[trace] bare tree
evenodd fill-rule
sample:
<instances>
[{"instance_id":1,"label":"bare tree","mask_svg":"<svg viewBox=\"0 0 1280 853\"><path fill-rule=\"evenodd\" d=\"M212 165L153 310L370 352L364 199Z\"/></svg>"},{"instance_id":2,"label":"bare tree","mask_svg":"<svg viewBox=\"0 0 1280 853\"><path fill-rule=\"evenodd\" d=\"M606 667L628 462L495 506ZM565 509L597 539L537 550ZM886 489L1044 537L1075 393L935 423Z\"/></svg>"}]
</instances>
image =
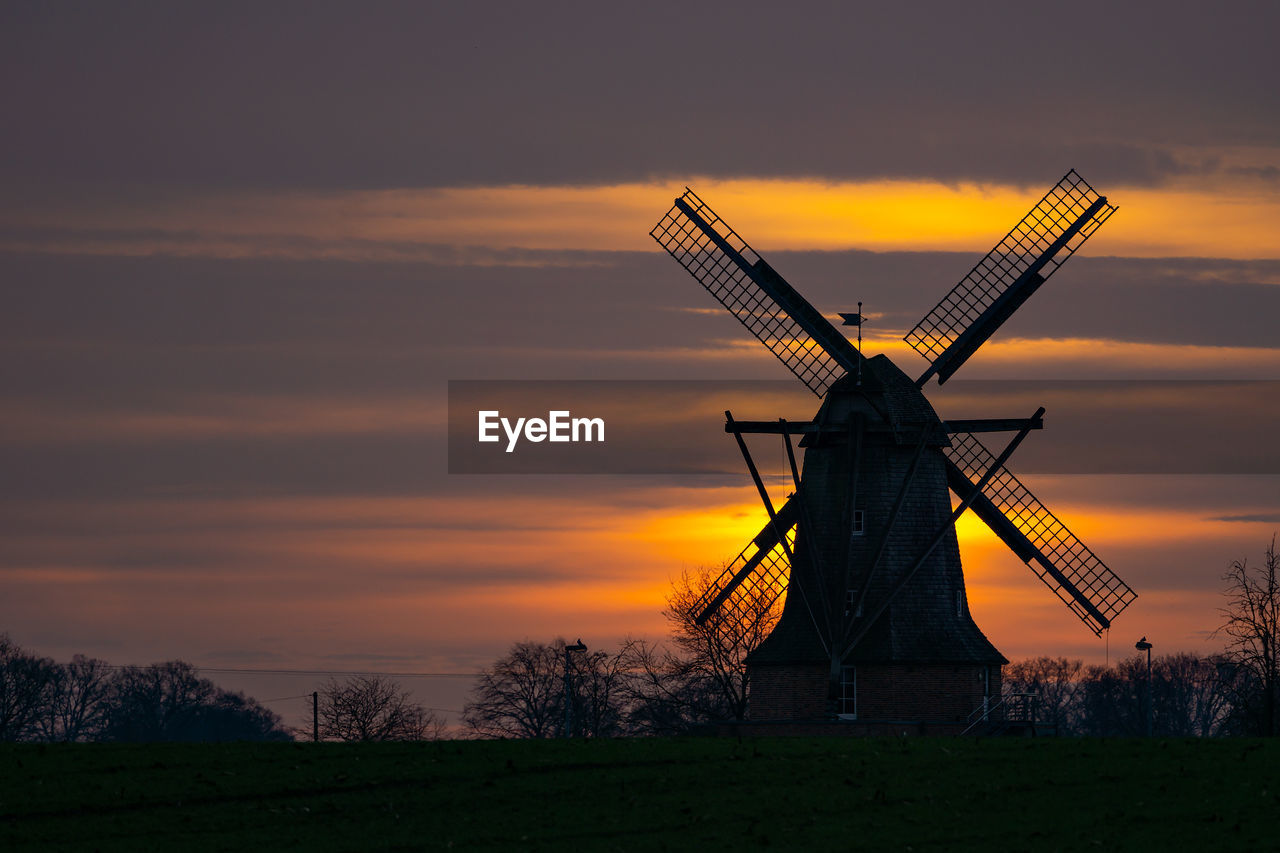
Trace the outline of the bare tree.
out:
<instances>
[{"instance_id":1,"label":"bare tree","mask_svg":"<svg viewBox=\"0 0 1280 853\"><path fill-rule=\"evenodd\" d=\"M1280 722L1277 718L1277 705L1280 698L1280 557L1274 535L1261 567L1250 567L1245 559L1234 561L1224 577L1228 605L1220 610L1225 622L1213 633L1227 638L1225 656L1241 671L1235 683L1248 689L1238 691L1235 700L1237 711L1245 714L1247 728L1257 735L1274 736L1280 733Z\"/></svg>"},{"instance_id":2,"label":"bare tree","mask_svg":"<svg viewBox=\"0 0 1280 853\"><path fill-rule=\"evenodd\" d=\"M1079 690L1077 732L1082 735L1099 737L1116 736L1140 736L1145 730L1145 718L1142 694L1146 677L1146 658L1137 655L1118 662L1114 667L1088 666L1082 671Z\"/></svg>"},{"instance_id":3,"label":"bare tree","mask_svg":"<svg viewBox=\"0 0 1280 853\"><path fill-rule=\"evenodd\" d=\"M565 734L565 670L568 665L570 712L574 735L598 737L622 734L675 734L707 721L745 718L749 681L745 659L774 628L782 605L748 589L736 603L737 618L718 613L701 625L696 622L699 600L720 573L701 569L684 573L673 583L664 614L673 628L672 650L640 640L627 640L617 654L601 651L565 655L565 640L559 639L550 644L520 642L479 676L462 716L469 732L480 737L549 738Z\"/></svg>"},{"instance_id":4,"label":"bare tree","mask_svg":"<svg viewBox=\"0 0 1280 853\"><path fill-rule=\"evenodd\" d=\"M143 667L128 666L119 670L112 681L109 702L110 707L105 730L106 739L116 741L168 741L189 739L184 735L195 718L198 708L212 698L217 688L210 681L200 678L194 666L185 662L175 660Z\"/></svg>"},{"instance_id":5,"label":"bare tree","mask_svg":"<svg viewBox=\"0 0 1280 853\"><path fill-rule=\"evenodd\" d=\"M207 742L246 741L288 741L293 739L292 735L284 725L280 716L244 693L228 691L218 688L209 703L200 708L188 739Z\"/></svg>"},{"instance_id":6,"label":"bare tree","mask_svg":"<svg viewBox=\"0 0 1280 853\"><path fill-rule=\"evenodd\" d=\"M1178 653L1154 659L1152 669L1154 722L1153 729L1158 736L1207 737L1220 734L1230 711L1230 705L1221 674L1220 660L1212 657L1204 658L1188 653Z\"/></svg>"},{"instance_id":7,"label":"bare tree","mask_svg":"<svg viewBox=\"0 0 1280 853\"><path fill-rule=\"evenodd\" d=\"M319 721L321 738L345 741L406 741L423 740L439 736L442 725L432 712L410 700L410 693L402 690L397 682L380 675L353 676L341 683L331 678L320 692Z\"/></svg>"},{"instance_id":8,"label":"bare tree","mask_svg":"<svg viewBox=\"0 0 1280 853\"><path fill-rule=\"evenodd\" d=\"M514 644L510 651L479 675L463 713L463 720L471 734L482 737L513 738L552 738L564 735L567 720L574 736L607 737L627 733L627 662L623 655L600 650L585 652L571 650L566 657L566 641L557 639L550 644L523 642ZM569 712L566 716L566 666L569 704Z\"/></svg>"},{"instance_id":9,"label":"bare tree","mask_svg":"<svg viewBox=\"0 0 1280 853\"><path fill-rule=\"evenodd\" d=\"M563 667L565 640L558 640L550 645L525 641L514 645L511 650L480 675L472 692L472 699L464 706L463 721L471 732L482 737L517 738L549 738L562 734L564 710Z\"/></svg>"},{"instance_id":10,"label":"bare tree","mask_svg":"<svg viewBox=\"0 0 1280 853\"><path fill-rule=\"evenodd\" d=\"M645 735L673 735L685 733L700 723L723 719L728 715L719 690L709 687L708 680L700 676L687 660L666 647L643 640L630 639L624 643L620 655L624 660L627 725L629 733Z\"/></svg>"},{"instance_id":11,"label":"bare tree","mask_svg":"<svg viewBox=\"0 0 1280 853\"><path fill-rule=\"evenodd\" d=\"M76 654L68 664L56 666L49 694L39 722L42 738L49 741L74 742L94 739L100 735L107 718L111 667L104 661Z\"/></svg>"},{"instance_id":12,"label":"bare tree","mask_svg":"<svg viewBox=\"0 0 1280 853\"><path fill-rule=\"evenodd\" d=\"M1052 724L1063 734L1074 733L1079 715L1078 701L1083 663L1080 659L1070 660L1060 657L1041 656L1011 663L1002 673L1005 693L1034 693L1037 697L1037 716L1039 720Z\"/></svg>"},{"instance_id":13,"label":"bare tree","mask_svg":"<svg viewBox=\"0 0 1280 853\"><path fill-rule=\"evenodd\" d=\"M691 572L686 570L673 583L664 614L671 626L673 642L680 652L678 659L684 662L679 678L714 699L716 707L706 710L722 719L745 720L749 689L749 676L745 659L772 631L781 613L781 602L771 600L760 587L743 589L736 615L718 611L700 626L696 620L702 595L713 585L720 572L703 567Z\"/></svg>"},{"instance_id":14,"label":"bare tree","mask_svg":"<svg viewBox=\"0 0 1280 853\"><path fill-rule=\"evenodd\" d=\"M574 704L571 719L575 735L589 737L611 737L627 733L624 703L626 692L626 661L622 655L599 650L580 654L569 654L570 701Z\"/></svg>"},{"instance_id":15,"label":"bare tree","mask_svg":"<svg viewBox=\"0 0 1280 853\"><path fill-rule=\"evenodd\" d=\"M14 741L29 738L38 731L38 726L55 678L56 666L52 660L37 657L28 653L10 639L7 634L0 634L0 741Z\"/></svg>"},{"instance_id":16,"label":"bare tree","mask_svg":"<svg viewBox=\"0 0 1280 853\"><path fill-rule=\"evenodd\" d=\"M1082 667L1080 662L1057 658L1038 658L1013 663L1005 670L1006 689L1037 691L1042 698L1042 719L1057 722L1060 733L1093 736L1137 736L1146 732L1148 695L1152 698L1153 732L1159 736L1204 737L1224 734L1232 709L1228 692L1224 689L1223 660L1214 657L1203 658L1186 652L1153 658L1149 683L1146 657L1133 654L1110 667L1094 666Z\"/></svg>"},{"instance_id":17,"label":"bare tree","mask_svg":"<svg viewBox=\"0 0 1280 853\"><path fill-rule=\"evenodd\" d=\"M175 660L144 667L123 667L111 681L106 699L107 707L102 738L114 741L189 741L288 740L289 736L277 715L249 697L220 689L212 682L199 676L195 667L188 663Z\"/></svg>"}]
</instances>

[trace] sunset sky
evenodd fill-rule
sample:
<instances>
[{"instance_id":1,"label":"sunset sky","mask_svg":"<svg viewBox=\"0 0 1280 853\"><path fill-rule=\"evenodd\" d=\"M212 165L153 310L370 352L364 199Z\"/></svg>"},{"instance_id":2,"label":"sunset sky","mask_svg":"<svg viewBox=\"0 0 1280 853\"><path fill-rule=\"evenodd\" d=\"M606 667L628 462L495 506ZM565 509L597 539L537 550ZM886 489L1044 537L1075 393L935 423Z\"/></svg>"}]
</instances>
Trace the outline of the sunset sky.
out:
<instances>
[{"instance_id":1,"label":"sunset sky","mask_svg":"<svg viewBox=\"0 0 1280 853\"><path fill-rule=\"evenodd\" d=\"M965 380L1280 380L1280 73L1277 5L1245 2L1175 13L1159 4L1057 6L934 3L898 12L883 4L643 4L624 12L605 4L62 4L8 3L0 13L0 280L6 303L0 314L0 629L29 649L63 660L78 652L128 664L182 657L265 700L310 692L316 676L219 672L236 669L472 673L519 639L581 638L594 650L631 636L662 638L664 591L683 568L724 563L764 520L747 474L448 475L446 386L450 379L787 380L791 376L650 239L647 232L688 184L826 315L865 303L867 354L884 353L914 376L926 365L900 338L1071 167L1120 209L957 375ZM1163 474L1133 473L1118 461L1099 473L1027 472L1023 481L1140 594L1109 637L1111 661L1145 634L1159 652L1216 650L1222 574L1233 559L1257 560L1280 525L1280 464L1192 464L1185 444ZM1095 637L971 515L958 525L973 616L1005 656L1066 655L1103 663L1109 642ZM1259 382L1260 398L1206 417L1205 447L1231 443L1234 417L1262 436L1280 432L1276 386ZM1146 424L1127 417L1095 445L1110 460L1177 428L1155 405ZM801 389L792 411L746 397L730 403L738 417L808 419L818 402ZM460 709L466 678L404 679L433 708ZM760 458L781 497L784 456L771 444ZM734 448L714 417L703 428L732 461ZM1053 442L1053 407L1031 442ZM271 703L295 722L299 701Z\"/></svg>"}]
</instances>

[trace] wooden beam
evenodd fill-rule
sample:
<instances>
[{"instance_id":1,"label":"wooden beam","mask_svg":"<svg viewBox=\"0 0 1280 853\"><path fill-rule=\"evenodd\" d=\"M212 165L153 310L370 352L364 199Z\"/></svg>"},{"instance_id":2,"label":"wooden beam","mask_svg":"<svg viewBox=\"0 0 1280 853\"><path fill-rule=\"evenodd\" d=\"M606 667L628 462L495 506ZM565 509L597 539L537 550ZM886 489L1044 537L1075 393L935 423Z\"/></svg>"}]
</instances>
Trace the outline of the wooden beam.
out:
<instances>
[{"instance_id":1,"label":"wooden beam","mask_svg":"<svg viewBox=\"0 0 1280 853\"><path fill-rule=\"evenodd\" d=\"M738 421L725 424L725 433L737 432L743 434L771 434L798 435L817 431L817 425L811 422L796 422L779 420L771 421Z\"/></svg>"},{"instance_id":2,"label":"wooden beam","mask_svg":"<svg viewBox=\"0 0 1280 853\"><path fill-rule=\"evenodd\" d=\"M782 548L788 564L793 569L789 578L789 586L794 586L799 592L823 646L825 652L829 653L830 647L826 639L830 634L829 626L825 637L815 616L807 594L794 570L795 564L794 558L786 537L786 530L782 528L766 489L743 438L730 411L726 409L725 413L728 430L735 438L759 495L762 500L779 543Z\"/></svg>"},{"instance_id":3,"label":"wooden beam","mask_svg":"<svg viewBox=\"0 0 1280 853\"><path fill-rule=\"evenodd\" d=\"M753 572L778 543L776 538L779 527L784 534L796 525L799 514L799 495L793 495L777 510L776 519L771 519L751 542L756 550L718 593L695 617L695 623L700 626L727 600L741 583Z\"/></svg>"},{"instance_id":4,"label":"wooden beam","mask_svg":"<svg viewBox=\"0 0 1280 853\"><path fill-rule=\"evenodd\" d=\"M1075 220L1031 265L992 302L990 306L943 351L917 381L917 387L922 387L932 375L937 374L941 386L1047 279L1039 273L1085 224L1107 205L1106 197L1100 197Z\"/></svg>"},{"instance_id":5,"label":"wooden beam","mask_svg":"<svg viewBox=\"0 0 1280 853\"><path fill-rule=\"evenodd\" d=\"M849 373L855 373L863 357L846 338L815 308L808 302L766 262L757 255L757 264L751 264L736 250L682 198L677 198L674 205L767 295L831 357Z\"/></svg>"}]
</instances>

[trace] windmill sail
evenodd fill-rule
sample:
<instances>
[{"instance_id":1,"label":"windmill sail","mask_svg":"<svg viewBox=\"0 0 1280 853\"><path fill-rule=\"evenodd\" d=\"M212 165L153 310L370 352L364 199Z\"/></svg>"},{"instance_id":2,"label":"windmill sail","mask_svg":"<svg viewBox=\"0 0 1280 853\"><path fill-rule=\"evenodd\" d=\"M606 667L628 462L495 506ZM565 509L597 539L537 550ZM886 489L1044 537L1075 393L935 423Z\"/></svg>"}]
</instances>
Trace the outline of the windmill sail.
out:
<instances>
[{"instance_id":1,"label":"windmill sail","mask_svg":"<svg viewBox=\"0 0 1280 853\"><path fill-rule=\"evenodd\" d=\"M991 477L982 492L974 497L970 507L1096 635L1109 626L1112 620L1136 598L1136 593L1116 575L1055 516L1007 469L1002 468ZM973 494L976 483L996 460L993 454L971 433L953 433L951 448L946 451L948 484L963 499Z\"/></svg>"},{"instance_id":2,"label":"windmill sail","mask_svg":"<svg viewBox=\"0 0 1280 853\"><path fill-rule=\"evenodd\" d=\"M819 312L806 301L691 190L687 190L649 234L819 397L843 374L855 371L861 357L847 339Z\"/></svg>"},{"instance_id":3,"label":"windmill sail","mask_svg":"<svg viewBox=\"0 0 1280 853\"><path fill-rule=\"evenodd\" d=\"M799 503L793 495L775 514L777 525L770 521L695 603L695 622L701 626L714 616L735 625L758 618L761 613L768 610L787 588L790 568L777 531L784 531L790 547L794 539L794 528L799 515Z\"/></svg>"},{"instance_id":4,"label":"windmill sail","mask_svg":"<svg viewBox=\"0 0 1280 853\"><path fill-rule=\"evenodd\" d=\"M1068 259L1117 208L1111 205L1072 169L903 339L933 363L917 382L920 387L936 372L942 385L1054 271Z\"/></svg>"},{"instance_id":5,"label":"windmill sail","mask_svg":"<svg viewBox=\"0 0 1280 853\"><path fill-rule=\"evenodd\" d=\"M1105 629L1137 596L1003 466L1024 435L1043 426L1042 417L941 421L921 390L930 376L946 381L1115 210L1072 170L906 337L931 363L925 375L915 382L882 354L868 360L702 201L687 189L650 235L824 402L812 420L739 421L726 411L726 431L733 433L771 520L690 606L689 615L723 651L745 652L751 680L750 720L871 723L909 720L961 731L977 706L986 721L1007 660L976 625L969 609L954 522L968 508L978 515L1096 635ZM783 436L797 493L775 512L743 436L752 432ZM997 458L973 434L1017 431L1017 435ZM790 439L803 434L804 464L798 467ZM841 319L859 328L865 319L860 310Z\"/></svg>"}]
</instances>

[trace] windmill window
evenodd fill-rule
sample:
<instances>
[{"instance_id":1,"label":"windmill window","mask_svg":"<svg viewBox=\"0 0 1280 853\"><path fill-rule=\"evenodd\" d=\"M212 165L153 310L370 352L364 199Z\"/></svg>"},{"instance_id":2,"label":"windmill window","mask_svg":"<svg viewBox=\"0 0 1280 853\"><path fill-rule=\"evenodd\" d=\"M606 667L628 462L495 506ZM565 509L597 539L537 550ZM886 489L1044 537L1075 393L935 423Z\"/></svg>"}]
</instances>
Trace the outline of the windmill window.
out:
<instances>
[{"instance_id":1,"label":"windmill window","mask_svg":"<svg viewBox=\"0 0 1280 853\"><path fill-rule=\"evenodd\" d=\"M839 709L838 713L841 719L857 719L857 690L856 667L852 666L841 666Z\"/></svg>"},{"instance_id":2,"label":"windmill window","mask_svg":"<svg viewBox=\"0 0 1280 853\"><path fill-rule=\"evenodd\" d=\"M857 590L851 589L846 590L845 608L844 612L846 617L853 615L858 617L862 617L862 609Z\"/></svg>"},{"instance_id":3,"label":"windmill window","mask_svg":"<svg viewBox=\"0 0 1280 853\"><path fill-rule=\"evenodd\" d=\"M963 591L957 589L955 592L955 598L956 616L963 616Z\"/></svg>"},{"instance_id":4,"label":"windmill window","mask_svg":"<svg viewBox=\"0 0 1280 853\"><path fill-rule=\"evenodd\" d=\"M865 530L864 517L864 510L854 510L853 514L851 536L859 536L863 535Z\"/></svg>"}]
</instances>

